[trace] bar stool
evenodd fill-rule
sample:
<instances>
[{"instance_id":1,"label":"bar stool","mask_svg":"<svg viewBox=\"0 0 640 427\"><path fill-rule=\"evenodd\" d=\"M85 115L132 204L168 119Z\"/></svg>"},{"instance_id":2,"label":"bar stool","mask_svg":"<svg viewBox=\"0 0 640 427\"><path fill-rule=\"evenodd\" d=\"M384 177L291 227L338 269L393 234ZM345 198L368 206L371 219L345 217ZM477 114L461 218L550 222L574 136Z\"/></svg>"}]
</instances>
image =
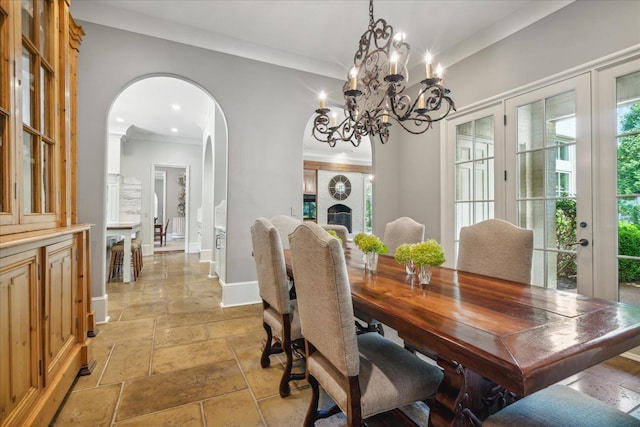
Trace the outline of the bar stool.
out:
<instances>
[{"instance_id":1,"label":"bar stool","mask_svg":"<svg viewBox=\"0 0 640 427\"><path fill-rule=\"evenodd\" d=\"M124 248L124 242L120 241L111 247L111 253L109 271L109 281L123 272ZM131 256L133 267L133 280L137 279L142 269L142 258L141 245L139 240L134 239L131 243Z\"/></svg>"}]
</instances>

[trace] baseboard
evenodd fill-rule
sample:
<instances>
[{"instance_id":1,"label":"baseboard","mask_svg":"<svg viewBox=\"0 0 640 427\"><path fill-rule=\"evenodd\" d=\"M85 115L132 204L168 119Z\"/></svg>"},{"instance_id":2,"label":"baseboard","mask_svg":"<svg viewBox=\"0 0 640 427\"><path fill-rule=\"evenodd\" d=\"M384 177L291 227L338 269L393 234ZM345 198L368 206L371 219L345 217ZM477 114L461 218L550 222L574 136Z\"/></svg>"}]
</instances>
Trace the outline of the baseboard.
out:
<instances>
[{"instance_id":1,"label":"baseboard","mask_svg":"<svg viewBox=\"0 0 640 427\"><path fill-rule=\"evenodd\" d=\"M210 261L208 278L217 278L219 277L217 272L216 269L216 265L215 261Z\"/></svg>"},{"instance_id":2,"label":"baseboard","mask_svg":"<svg viewBox=\"0 0 640 427\"><path fill-rule=\"evenodd\" d=\"M198 242L191 243L191 241L188 246L188 253L197 253L201 252L200 245L200 243Z\"/></svg>"},{"instance_id":3,"label":"baseboard","mask_svg":"<svg viewBox=\"0 0 640 427\"><path fill-rule=\"evenodd\" d=\"M94 312L96 324L102 324L107 323L109 319L108 312L108 295L106 294L99 297L92 297L91 306Z\"/></svg>"},{"instance_id":4,"label":"baseboard","mask_svg":"<svg viewBox=\"0 0 640 427\"><path fill-rule=\"evenodd\" d=\"M259 293L259 290L257 281L232 283L226 283L219 281L222 288L222 300L220 304L221 307L228 307L245 305L258 303L261 301Z\"/></svg>"}]
</instances>

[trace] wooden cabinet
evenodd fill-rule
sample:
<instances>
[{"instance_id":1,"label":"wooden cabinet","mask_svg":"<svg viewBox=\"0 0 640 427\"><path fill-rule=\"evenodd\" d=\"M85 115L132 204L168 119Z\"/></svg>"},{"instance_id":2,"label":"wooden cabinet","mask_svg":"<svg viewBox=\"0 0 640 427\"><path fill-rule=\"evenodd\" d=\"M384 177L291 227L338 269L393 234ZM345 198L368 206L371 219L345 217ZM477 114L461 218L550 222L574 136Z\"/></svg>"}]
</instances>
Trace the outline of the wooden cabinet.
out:
<instances>
[{"instance_id":1,"label":"wooden cabinet","mask_svg":"<svg viewBox=\"0 0 640 427\"><path fill-rule=\"evenodd\" d=\"M78 225L69 227L0 237L0 426L48 425L77 375L91 372L95 364L91 351L90 338L94 327L90 307L89 258L89 225Z\"/></svg>"},{"instance_id":2,"label":"wooden cabinet","mask_svg":"<svg viewBox=\"0 0 640 427\"><path fill-rule=\"evenodd\" d=\"M13 256L3 257L0 269L0 361L0 415L1 425L12 424L24 417L37 398L40 387L39 364L38 309L38 291L39 287L38 272L39 255L37 250L31 250Z\"/></svg>"},{"instance_id":3,"label":"wooden cabinet","mask_svg":"<svg viewBox=\"0 0 640 427\"><path fill-rule=\"evenodd\" d=\"M90 339L95 326L91 309L89 235L90 225L77 223L76 194L77 149L76 144L77 55L83 32L69 14L70 0L0 0L0 426L45 426L49 424L77 375L90 373L95 364L91 351Z\"/></svg>"}]
</instances>

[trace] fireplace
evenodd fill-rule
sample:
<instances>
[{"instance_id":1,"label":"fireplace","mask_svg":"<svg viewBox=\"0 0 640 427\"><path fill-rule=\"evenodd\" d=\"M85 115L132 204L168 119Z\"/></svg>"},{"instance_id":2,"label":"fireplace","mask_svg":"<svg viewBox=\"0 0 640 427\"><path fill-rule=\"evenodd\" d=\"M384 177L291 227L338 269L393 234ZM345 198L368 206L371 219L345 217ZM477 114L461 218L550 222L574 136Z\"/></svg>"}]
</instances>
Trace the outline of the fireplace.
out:
<instances>
[{"instance_id":1,"label":"fireplace","mask_svg":"<svg viewBox=\"0 0 640 427\"><path fill-rule=\"evenodd\" d=\"M351 234L352 230L352 209L345 205L341 204L337 204L328 208L327 215L327 223L330 224L342 225L346 227Z\"/></svg>"}]
</instances>

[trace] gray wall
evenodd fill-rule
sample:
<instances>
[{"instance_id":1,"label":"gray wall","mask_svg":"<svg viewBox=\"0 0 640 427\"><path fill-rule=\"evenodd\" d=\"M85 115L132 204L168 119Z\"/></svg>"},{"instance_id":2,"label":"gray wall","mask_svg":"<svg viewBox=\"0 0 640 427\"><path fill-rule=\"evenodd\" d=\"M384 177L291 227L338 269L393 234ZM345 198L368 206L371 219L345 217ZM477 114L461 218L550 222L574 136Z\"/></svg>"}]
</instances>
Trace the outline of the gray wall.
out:
<instances>
[{"instance_id":1,"label":"gray wall","mask_svg":"<svg viewBox=\"0 0 640 427\"><path fill-rule=\"evenodd\" d=\"M106 165L107 119L111 103L128 83L144 76L157 73L181 76L196 83L215 98L227 119L229 143L228 154L227 283L255 280L255 269L246 267L252 264L249 228L255 217L289 213L292 205L300 214L302 205L302 137L306 123L317 106L317 90L341 87L341 82L336 80L145 36L80 21L86 33L80 50L78 69L78 187L80 203L78 207L79 221L97 224L92 231L92 279L93 297L105 295L104 237L106 198Z\"/></svg>"}]
</instances>

